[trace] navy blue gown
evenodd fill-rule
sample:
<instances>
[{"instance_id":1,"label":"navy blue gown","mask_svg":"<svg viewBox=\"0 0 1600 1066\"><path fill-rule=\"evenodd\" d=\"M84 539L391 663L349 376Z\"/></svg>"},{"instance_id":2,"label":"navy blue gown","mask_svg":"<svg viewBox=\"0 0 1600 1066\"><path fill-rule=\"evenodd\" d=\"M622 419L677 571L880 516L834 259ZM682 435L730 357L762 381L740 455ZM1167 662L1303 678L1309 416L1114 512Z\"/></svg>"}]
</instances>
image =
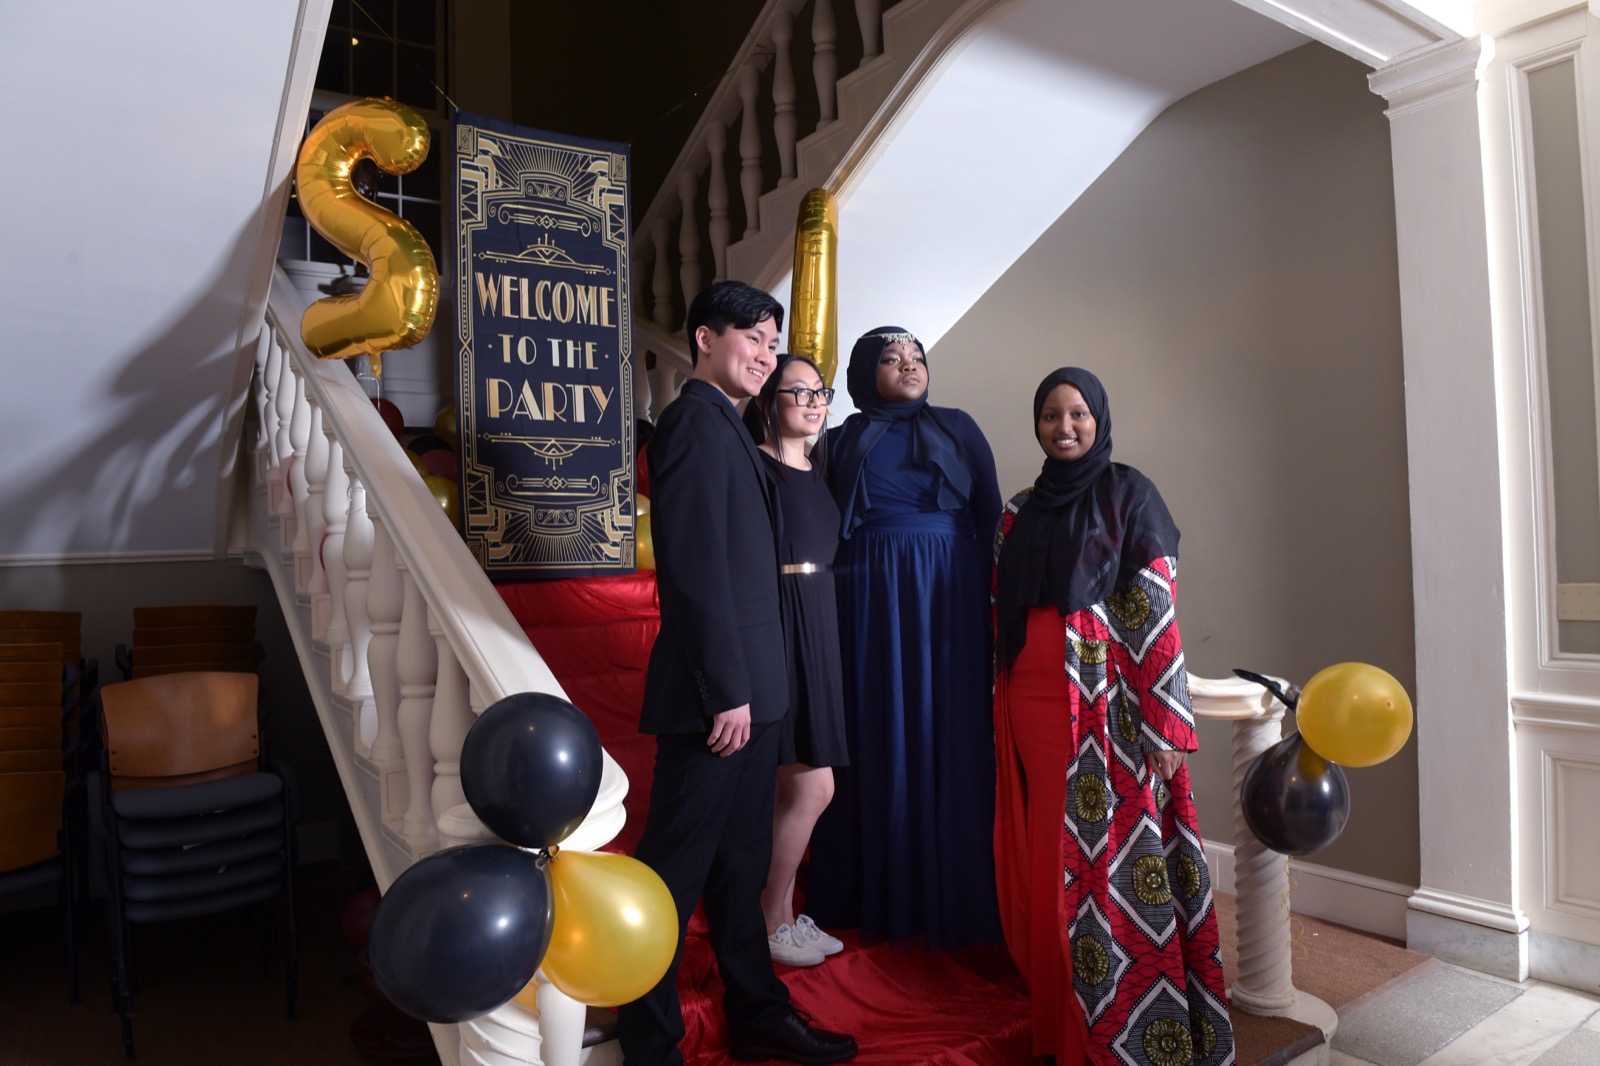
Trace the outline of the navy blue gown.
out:
<instances>
[{"instance_id":1,"label":"navy blue gown","mask_svg":"<svg viewBox=\"0 0 1600 1066\"><path fill-rule=\"evenodd\" d=\"M993 862L995 778L992 714L989 556L1000 504L991 453L975 423L961 412L942 408L972 469L973 487L966 507L938 510L936 473L912 460L911 422L894 423L867 455L864 483L871 503L864 522L842 541L835 561L850 767L836 772L836 795L813 834L806 909L823 927L859 928L865 941L907 941L921 935L927 947L951 949L974 943L1001 943ZM829 476L854 480L855 471L839 470Z\"/></svg>"}]
</instances>

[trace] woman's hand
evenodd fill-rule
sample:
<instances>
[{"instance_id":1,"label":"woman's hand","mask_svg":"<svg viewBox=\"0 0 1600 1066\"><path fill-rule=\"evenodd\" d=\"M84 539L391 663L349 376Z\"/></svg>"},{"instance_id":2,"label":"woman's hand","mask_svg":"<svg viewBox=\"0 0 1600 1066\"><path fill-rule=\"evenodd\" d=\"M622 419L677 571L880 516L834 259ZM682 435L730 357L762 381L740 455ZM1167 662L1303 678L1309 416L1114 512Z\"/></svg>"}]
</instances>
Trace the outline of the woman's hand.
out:
<instances>
[{"instance_id":1,"label":"woman's hand","mask_svg":"<svg viewBox=\"0 0 1600 1066\"><path fill-rule=\"evenodd\" d=\"M1152 767L1163 780L1169 781L1186 762L1188 752L1172 750L1147 752L1147 757Z\"/></svg>"}]
</instances>

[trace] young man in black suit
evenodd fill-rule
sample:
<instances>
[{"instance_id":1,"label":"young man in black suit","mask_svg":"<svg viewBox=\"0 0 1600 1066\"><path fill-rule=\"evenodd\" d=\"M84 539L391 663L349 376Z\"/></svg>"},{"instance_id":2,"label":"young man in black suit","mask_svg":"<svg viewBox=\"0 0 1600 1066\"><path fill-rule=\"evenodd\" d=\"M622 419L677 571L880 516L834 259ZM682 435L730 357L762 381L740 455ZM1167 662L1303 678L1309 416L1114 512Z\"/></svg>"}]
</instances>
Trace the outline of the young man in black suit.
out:
<instances>
[{"instance_id":1,"label":"young man in black suit","mask_svg":"<svg viewBox=\"0 0 1600 1066\"><path fill-rule=\"evenodd\" d=\"M679 916L679 945L672 966L653 990L619 1010L621 1046L627 1066L682 1063L678 1043L684 1032L675 983L687 923L702 897L724 987L732 1057L743 1062L775 1059L814 1064L844 1062L857 1053L854 1039L809 1025L790 1005L787 987L775 976L759 901L770 858L780 722L788 707L787 645L779 614L776 530L780 517L767 473L734 405L756 394L775 366L783 309L768 293L727 280L699 293L688 310L687 331L696 369L661 417L647 448L661 627L649 661L640 729L657 737L657 757L646 827L635 856L654 869L672 892Z\"/></svg>"}]
</instances>

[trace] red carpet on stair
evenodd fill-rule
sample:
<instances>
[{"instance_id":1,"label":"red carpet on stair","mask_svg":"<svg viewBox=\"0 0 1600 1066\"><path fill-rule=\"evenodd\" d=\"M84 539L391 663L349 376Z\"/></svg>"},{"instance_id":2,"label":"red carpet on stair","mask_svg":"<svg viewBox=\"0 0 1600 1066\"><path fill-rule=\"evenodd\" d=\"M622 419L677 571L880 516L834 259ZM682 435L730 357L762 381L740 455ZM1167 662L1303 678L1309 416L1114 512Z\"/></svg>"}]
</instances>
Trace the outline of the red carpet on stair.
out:
<instances>
[{"instance_id":1,"label":"red carpet on stair","mask_svg":"<svg viewBox=\"0 0 1600 1066\"><path fill-rule=\"evenodd\" d=\"M1028 1005L1019 977L1003 949L942 957L884 945L862 946L850 931L832 930L848 944L844 952L811 969L778 968L796 1004L824 1027L854 1034L861 1045L860 1064L942 1064L964 1066L1030 1063ZM636 732L645 668L659 623L653 572L618 577L499 585L500 593L571 699L595 724L605 746L628 776L627 824L613 846L630 851L642 830L653 766L654 741ZM698 911L687 938L679 980L690 1066L720 1066L729 1062L720 983Z\"/></svg>"}]
</instances>

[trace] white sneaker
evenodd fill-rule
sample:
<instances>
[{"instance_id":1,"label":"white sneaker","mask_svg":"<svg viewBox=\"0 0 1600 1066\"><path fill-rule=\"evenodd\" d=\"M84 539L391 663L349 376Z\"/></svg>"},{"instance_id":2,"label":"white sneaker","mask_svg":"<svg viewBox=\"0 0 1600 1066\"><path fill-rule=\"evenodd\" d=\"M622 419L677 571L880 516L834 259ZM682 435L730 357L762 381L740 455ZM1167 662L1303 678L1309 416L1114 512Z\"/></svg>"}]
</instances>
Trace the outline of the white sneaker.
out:
<instances>
[{"instance_id":1,"label":"white sneaker","mask_svg":"<svg viewBox=\"0 0 1600 1066\"><path fill-rule=\"evenodd\" d=\"M809 916L801 914L796 920L794 926L795 938L799 943L815 948L825 957L834 955L844 950L845 945L841 940L821 930Z\"/></svg>"},{"instance_id":2,"label":"white sneaker","mask_svg":"<svg viewBox=\"0 0 1600 1066\"><path fill-rule=\"evenodd\" d=\"M800 940L795 926L786 923L780 925L777 930L768 937L769 949L774 962L796 967L806 967L818 965L824 960L824 954L818 948Z\"/></svg>"}]
</instances>

